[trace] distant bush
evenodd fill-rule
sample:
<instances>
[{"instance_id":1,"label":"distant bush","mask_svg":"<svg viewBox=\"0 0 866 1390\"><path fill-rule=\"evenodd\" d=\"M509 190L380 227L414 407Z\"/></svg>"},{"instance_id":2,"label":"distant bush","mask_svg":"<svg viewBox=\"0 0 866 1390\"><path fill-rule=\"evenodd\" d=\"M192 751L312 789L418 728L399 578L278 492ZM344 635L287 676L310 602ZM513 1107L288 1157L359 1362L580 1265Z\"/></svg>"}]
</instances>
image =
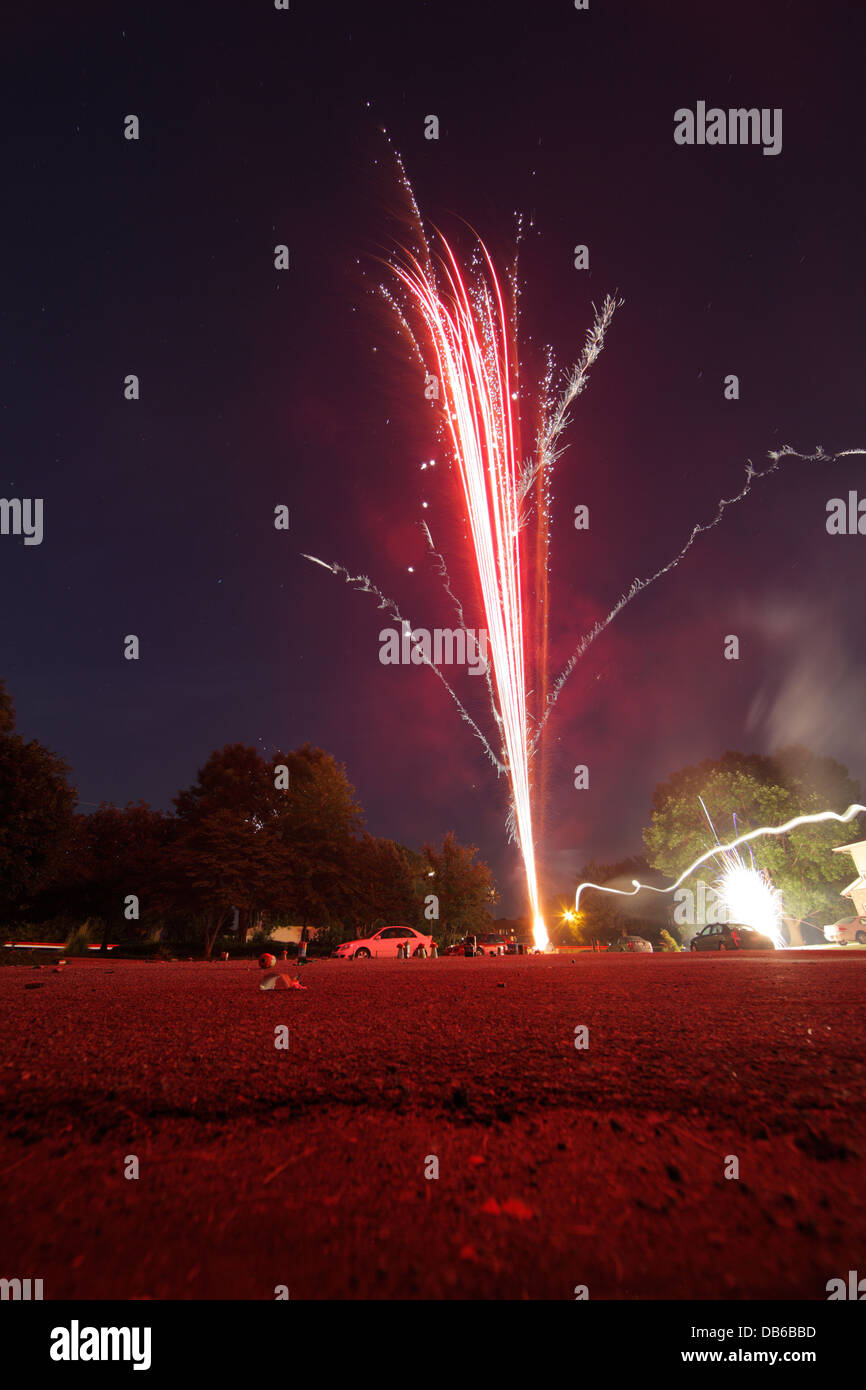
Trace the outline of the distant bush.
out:
<instances>
[{"instance_id":1,"label":"distant bush","mask_svg":"<svg viewBox=\"0 0 866 1390\"><path fill-rule=\"evenodd\" d=\"M64 947L64 953L70 955L87 955L89 946L93 940L94 934L92 920L88 918L84 923L74 927L68 934Z\"/></svg>"},{"instance_id":2,"label":"distant bush","mask_svg":"<svg viewBox=\"0 0 866 1390\"><path fill-rule=\"evenodd\" d=\"M0 930L4 941L64 942L71 931L80 924L80 919L64 915L36 922L24 920L7 920Z\"/></svg>"},{"instance_id":3,"label":"distant bush","mask_svg":"<svg viewBox=\"0 0 866 1390\"><path fill-rule=\"evenodd\" d=\"M679 943L670 932L663 928L659 933L658 944L656 948L660 951L674 952L678 952L682 949Z\"/></svg>"}]
</instances>

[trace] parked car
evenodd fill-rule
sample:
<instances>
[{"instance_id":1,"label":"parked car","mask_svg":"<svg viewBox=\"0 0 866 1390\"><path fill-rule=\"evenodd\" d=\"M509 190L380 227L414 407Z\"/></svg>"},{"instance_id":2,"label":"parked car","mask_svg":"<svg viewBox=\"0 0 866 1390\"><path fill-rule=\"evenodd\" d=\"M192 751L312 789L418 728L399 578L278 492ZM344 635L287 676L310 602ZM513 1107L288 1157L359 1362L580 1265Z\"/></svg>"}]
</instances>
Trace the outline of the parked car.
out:
<instances>
[{"instance_id":1,"label":"parked car","mask_svg":"<svg viewBox=\"0 0 866 1390\"><path fill-rule=\"evenodd\" d=\"M823 932L826 940L831 943L838 944L846 944L854 942L860 945L866 945L866 916L854 916L823 927Z\"/></svg>"},{"instance_id":2,"label":"parked car","mask_svg":"<svg viewBox=\"0 0 866 1390\"><path fill-rule=\"evenodd\" d=\"M357 939L340 944L332 953L333 957L358 959L377 958L397 958L398 949L407 945L411 956L431 955L432 936L423 934L414 929L402 926L393 926L382 929L370 937Z\"/></svg>"},{"instance_id":3,"label":"parked car","mask_svg":"<svg viewBox=\"0 0 866 1390\"><path fill-rule=\"evenodd\" d=\"M650 942L638 936L626 935L615 939L607 948L609 952L620 952L653 953L653 947Z\"/></svg>"},{"instance_id":4,"label":"parked car","mask_svg":"<svg viewBox=\"0 0 866 1390\"><path fill-rule=\"evenodd\" d=\"M479 937L469 935L460 941L453 944L445 949L443 954L448 955L458 955L470 957L479 957L484 954Z\"/></svg>"},{"instance_id":5,"label":"parked car","mask_svg":"<svg viewBox=\"0 0 866 1390\"><path fill-rule=\"evenodd\" d=\"M772 938L748 926L736 924L713 924L705 927L690 942L690 951L730 951L747 949L776 950L776 944Z\"/></svg>"},{"instance_id":6,"label":"parked car","mask_svg":"<svg viewBox=\"0 0 866 1390\"><path fill-rule=\"evenodd\" d=\"M504 935L496 933L484 933L477 938L477 948L478 954L500 956L505 955L508 947L508 940Z\"/></svg>"}]
</instances>

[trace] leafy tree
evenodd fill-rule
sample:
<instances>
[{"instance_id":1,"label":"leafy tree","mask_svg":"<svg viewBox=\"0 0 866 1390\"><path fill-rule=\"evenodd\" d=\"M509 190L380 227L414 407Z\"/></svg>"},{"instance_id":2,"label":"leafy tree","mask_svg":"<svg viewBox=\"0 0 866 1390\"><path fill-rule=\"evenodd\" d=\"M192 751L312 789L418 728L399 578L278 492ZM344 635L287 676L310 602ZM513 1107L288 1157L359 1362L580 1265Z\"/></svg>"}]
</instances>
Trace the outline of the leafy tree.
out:
<instances>
[{"instance_id":1,"label":"leafy tree","mask_svg":"<svg viewBox=\"0 0 866 1390\"><path fill-rule=\"evenodd\" d=\"M53 880L37 906L45 913L58 910L81 919L94 919L102 923L102 944L105 949L109 935L139 936L158 919L161 895L156 891L163 853L172 831L172 820L140 801L121 808L104 802L94 812L76 815ZM139 900L140 919L125 918L125 899L134 894Z\"/></svg>"},{"instance_id":2,"label":"leafy tree","mask_svg":"<svg viewBox=\"0 0 866 1390\"><path fill-rule=\"evenodd\" d=\"M438 900L439 920L446 942L468 934L488 931L491 927L490 905L497 899L492 874L486 863L476 862L479 851L475 846L462 846L453 832L447 832L439 849L425 843L423 850L424 857L429 865L427 893L435 895Z\"/></svg>"},{"instance_id":3,"label":"leafy tree","mask_svg":"<svg viewBox=\"0 0 866 1390\"><path fill-rule=\"evenodd\" d=\"M430 891L422 857L391 840L376 838L366 833L354 842L351 853L351 899L353 918L365 933L376 930L383 926L396 924L425 929L423 894Z\"/></svg>"},{"instance_id":4,"label":"leafy tree","mask_svg":"<svg viewBox=\"0 0 866 1390\"><path fill-rule=\"evenodd\" d=\"M669 878L677 878L685 867L717 842L698 799L702 798L722 844L751 829L782 824L795 817L828 809L842 811L860 799L859 787L843 765L799 747L789 747L767 756L727 752L719 759L684 768L655 789L650 824L643 832L649 863ZM859 837L856 819L845 828L833 821L799 828L781 837L762 837L750 844L755 866L765 870L782 893L789 918L802 919L818 912L840 913L839 890L844 884L848 867L831 848ZM717 871L711 859L683 884L695 891L700 879L711 883ZM750 862L748 846L742 850L745 861Z\"/></svg>"},{"instance_id":5,"label":"leafy tree","mask_svg":"<svg viewBox=\"0 0 866 1390\"><path fill-rule=\"evenodd\" d=\"M227 809L218 809L187 824L174 841L167 856L161 882L157 889L163 906L169 910L186 912L199 926L206 956L210 957L217 938L229 928L235 908L252 915L265 895L270 870L269 845L251 819Z\"/></svg>"},{"instance_id":6,"label":"leafy tree","mask_svg":"<svg viewBox=\"0 0 866 1390\"><path fill-rule=\"evenodd\" d=\"M0 915L18 915L52 877L71 827L76 794L67 781L69 768L65 761L36 741L26 741L14 732L15 722L14 709L4 683L0 681Z\"/></svg>"},{"instance_id":7,"label":"leafy tree","mask_svg":"<svg viewBox=\"0 0 866 1390\"><path fill-rule=\"evenodd\" d=\"M607 945L622 933L655 936L668 921L668 912L664 900L648 893L627 897L586 888L581 895L579 914L572 928L572 934L580 945L590 945L594 940ZM591 860L579 871L578 882L587 882L628 892L632 887L634 880L649 884L659 883L659 875L651 871L646 859L640 856L632 856L614 863L606 864Z\"/></svg>"},{"instance_id":8,"label":"leafy tree","mask_svg":"<svg viewBox=\"0 0 866 1390\"><path fill-rule=\"evenodd\" d=\"M303 924L323 925L335 920L346 920L352 913L352 863L356 836L364 820L344 767L324 751L307 744L284 758L289 770L290 785L280 805L280 815L274 825L274 835L283 853L279 861L281 881L275 884L270 903L289 905Z\"/></svg>"},{"instance_id":9,"label":"leafy tree","mask_svg":"<svg viewBox=\"0 0 866 1390\"><path fill-rule=\"evenodd\" d=\"M212 753L193 785L175 798L179 833L170 853L168 882L203 926L207 951L230 919L230 908L238 907L246 927L263 911L320 926L342 918L351 910L350 865L354 833L361 828L361 812L342 766L326 753L307 744L290 754L276 753L268 761L256 750L237 743ZM214 881L196 870L196 854L212 864L218 847L223 859L221 872Z\"/></svg>"}]
</instances>

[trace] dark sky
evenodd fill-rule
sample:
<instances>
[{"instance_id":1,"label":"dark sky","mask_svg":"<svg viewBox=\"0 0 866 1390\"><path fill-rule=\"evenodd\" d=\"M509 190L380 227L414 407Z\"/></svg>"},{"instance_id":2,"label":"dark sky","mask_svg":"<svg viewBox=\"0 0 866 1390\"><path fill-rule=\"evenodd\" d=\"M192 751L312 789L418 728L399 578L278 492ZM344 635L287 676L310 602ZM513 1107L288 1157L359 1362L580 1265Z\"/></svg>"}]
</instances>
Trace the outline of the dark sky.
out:
<instances>
[{"instance_id":1,"label":"dark sky","mask_svg":"<svg viewBox=\"0 0 866 1390\"><path fill-rule=\"evenodd\" d=\"M416 845L451 828L480 847L497 872L505 911L522 910L518 853L504 841L505 790L430 672L380 665L376 604L300 557L306 551L367 574L422 626L451 625L451 610L424 558L419 501L470 605L474 599L454 475L444 466L422 493L421 459L445 456L393 323L376 293L379 257L400 231L401 200L382 125L401 151L424 213L467 251L469 222L504 265L513 255L515 210L534 220L521 252L526 385L549 343L563 368L577 357L596 302L617 289L625 301L575 416L555 479L551 569L552 649L561 660L631 582L662 565L772 448L864 448L864 13L860 4L735 0L723 6L569 1L347 4L239 2L21 7L4 20L2 414L0 496L44 498L44 543L0 535L1 664L24 731L68 757L83 805L141 798L165 808L216 746L242 740L269 750L311 741L344 760L373 832ZM636 853L654 785L678 767L732 747L761 752L793 739L839 758L866 781L862 594L866 537L826 535L826 501L866 487L864 458L828 464L787 463L614 622L573 674L545 743L539 852L546 891L567 891L584 860ZM674 110L696 106L783 108L783 149L676 146ZM590 505L590 532L573 531L574 504ZM143 399L123 401L123 378L138 373ZM572 790L574 764L590 765L590 790ZM273 530L275 504L290 506L290 532ZM573 269L572 247L588 244L591 271ZM291 270L273 269L275 243L289 244ZM123 660L125 634L141 637L140 661ZM741 400L723 400L725 374L739 375ZM727 633L740 635L740 661L722 659ZM123 140L126 114L141 117L141 140ZM441 120L440 140L423 139L428 113Z\"/></svg>"}]
</instances>

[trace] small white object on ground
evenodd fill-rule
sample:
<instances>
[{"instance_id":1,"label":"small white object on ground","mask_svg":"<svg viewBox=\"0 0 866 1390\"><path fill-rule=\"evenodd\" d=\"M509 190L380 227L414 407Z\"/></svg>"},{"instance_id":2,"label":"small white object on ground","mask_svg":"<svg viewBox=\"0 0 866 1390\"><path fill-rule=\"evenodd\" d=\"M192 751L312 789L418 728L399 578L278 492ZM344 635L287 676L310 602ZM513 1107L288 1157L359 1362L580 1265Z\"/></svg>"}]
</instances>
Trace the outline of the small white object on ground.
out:
<instances>
[{"instance_id":1,"label":"small white object on ground","mask_svg":"<svg viewBox=\"0 0 866 1390\"><path fill-rule=\"evenodd\" d=\"M306 986L301 985L298 981L290 979L286 975L276 972L271 972L264 976L260 985L260 990L269 990L306 989Z\"/></svg>"}]
</instances>

